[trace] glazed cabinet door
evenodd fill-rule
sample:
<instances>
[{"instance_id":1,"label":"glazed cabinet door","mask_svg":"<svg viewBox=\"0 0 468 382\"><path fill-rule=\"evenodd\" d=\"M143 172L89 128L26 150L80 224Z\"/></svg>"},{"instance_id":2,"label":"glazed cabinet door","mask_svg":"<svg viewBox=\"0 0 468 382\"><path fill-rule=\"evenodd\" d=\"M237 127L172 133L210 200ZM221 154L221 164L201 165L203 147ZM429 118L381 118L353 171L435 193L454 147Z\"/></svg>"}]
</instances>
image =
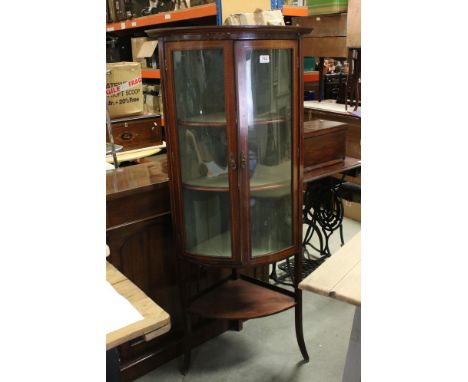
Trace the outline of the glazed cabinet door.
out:
<instances>
[{"instance_id":1,"label":"glazed cabinet door","mask_svg":"<svg viewBox=\"0 0 468 382\"><path fill-rule=\"evenodd\" d=\"M246 223L242 225L242 242L244 262L252 264L268 261L275 261L292 255L298 248L297 237L299 207L298 203L299 149L297 82L297 42L284 40L276 41L258 40L260 41L238 41L235 47L238 99L241 193L242 202L241 221Z\"/></svg>"},{"instance_id":2,"label":"glazed cabinet door","mask_svg":"<svg viewBox=\"0 0 468 382\"><path fill-rule=\"evenodd\" d=\"M238 246L239 241L238 216L237 143L235 113L235 96L233 72L233 43L229 41L191 41L168 43L165 50L167 66L167 83L174 88L168 94L169 125L168 132L171 149L171 163L176 201L177 216L184 255L205 263L233 265L240 262Z\"/></svg>"}]
</instances>

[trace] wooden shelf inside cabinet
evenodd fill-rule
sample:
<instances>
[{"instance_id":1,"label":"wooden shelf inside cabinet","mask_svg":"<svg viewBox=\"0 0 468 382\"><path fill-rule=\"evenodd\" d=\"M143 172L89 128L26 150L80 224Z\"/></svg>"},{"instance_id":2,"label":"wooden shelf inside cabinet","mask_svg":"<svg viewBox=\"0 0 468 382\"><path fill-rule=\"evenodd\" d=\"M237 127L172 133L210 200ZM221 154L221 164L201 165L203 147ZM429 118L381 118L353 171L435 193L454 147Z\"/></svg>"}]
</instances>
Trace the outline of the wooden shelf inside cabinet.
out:
<instances>
[{"instance_id":1,"label":"wooden shelf inside cabinet","mask_svg":"<svg viewBox=\"0 0 468 382\"><path fill-rule=\"evenodd\" d=\"M295 306L295 302L294 298L274 290L263 287L242 279L228 280L221 285L198 298L190 304L189 309L191 312L205 317L218 319L241 320L263 317L284 311Z\"/></svg>"},{"instance_id":2,"label":"wooden shelf inside cabinet","mask_svg":"<svg viewBox=\"0 0 468 382\"><path fill-rule=\"evenodd\" d=\"M192 118L178 121L179 125L190 127L226 127L226 120L224 114L214 114L208 115L202 115ZM253 125L259 126L260 125L267 125L271 123L280 123L285 121L285 119L281 117L273 116L260 116L253 121Z\"/></svg>"},{"instance_id":3,"label":"wooden shelf inside cabinet","mask_svg":"<svg viewBox=\"0 0 468 382\"><path fill-rule=\"evenodd\" d=\"M202 5L170 12L165 12L118 22L106 24L106 31L111 32L121 30L137 28L155 25L199 18L217 15L217 10L216 3L212 3L210 4Z\"/></svg>"},{"instance_id":4,"label":"wooden shelf inside cabinet","mask_svg":"<svg viewBox=\"0 0 468 382\"><path fill-rule=\"evenodd\" d=\"M280 196L283 194L288 194L291 186L291 179L286 179L278 181L278 174L289 174L291 165L289 161L286 161L277 166L267 166L259 164L255 168L254 173L250 181L250 191L255 197L255 192L259 192L272 191L276 196ZM214 177L207 177L190 180L183 183L184 188L193 190L213 192L229 192L228 177L227 173Z\"/></svg>"},{"instance_id":5,"label":"wooden shelf inside cabinet","mask_svg":"<svg viewBox=\"0 0 468 382\"><path fill-rule=\"evenodd\" d=\"M308 7L306 6L296 6L284 5L282 10L283 16L308 16Z\"/></svg>"},{"instance_id":6,"label":"wooden shelf inside cabinet","mask_svg":"<svg viewBox=\"0 0 468 382\"><path fill-rule=\"evenodd\" d=\"M161 77L160 73L160 69L142 69L142 78L147 79L160 79Z\"/></svg>"}]
</instances>

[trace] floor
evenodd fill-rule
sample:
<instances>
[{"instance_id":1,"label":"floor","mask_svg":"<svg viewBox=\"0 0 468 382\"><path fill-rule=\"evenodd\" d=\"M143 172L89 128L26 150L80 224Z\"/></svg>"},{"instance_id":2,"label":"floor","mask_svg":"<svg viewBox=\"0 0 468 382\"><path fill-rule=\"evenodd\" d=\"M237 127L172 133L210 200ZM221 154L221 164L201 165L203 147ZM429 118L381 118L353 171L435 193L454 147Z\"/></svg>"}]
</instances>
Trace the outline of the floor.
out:
<instances>
[{"instance_id":1,"label":"floor","mask_svg":"<svg viewBox=\"0 0 468 382\"><path fill-rule=\"evenodd\" d=\"M192 350L191 368L185 377L180 374L181 357L165 364L137 380L139 382L265 382L341 382L354 312L354 306L325 297L306 292L303 295L304 336L311 362L303 365L301 354L297 345L294 326L294 311L292 310L268 317L245 322L242 332L227 332ZM344 231L345 243L360 230L360 222L344 218ZM332 253L340 247L338 231L330 238L330 248Z\"/></svg>"}]
</instances>

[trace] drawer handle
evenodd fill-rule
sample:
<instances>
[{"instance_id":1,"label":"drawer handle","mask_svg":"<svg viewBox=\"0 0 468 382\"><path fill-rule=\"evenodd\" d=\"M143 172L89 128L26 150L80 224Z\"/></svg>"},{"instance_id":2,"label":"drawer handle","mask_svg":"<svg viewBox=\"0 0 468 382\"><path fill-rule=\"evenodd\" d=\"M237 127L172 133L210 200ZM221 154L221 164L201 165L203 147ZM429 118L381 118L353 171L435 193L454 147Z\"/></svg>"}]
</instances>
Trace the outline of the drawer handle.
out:
<instances>
[{"instance_id":1,"label":"drawer handle","mask_svg":"<svg viewBox=\"0 0 468 382\"><path fill-rule=\"evenodd\" d=\"M127 141L132 139L133 138L133 134L129 132L125 132L121 134L121 138L122 140L126 140Z\"/></svg>"}]
</instances>

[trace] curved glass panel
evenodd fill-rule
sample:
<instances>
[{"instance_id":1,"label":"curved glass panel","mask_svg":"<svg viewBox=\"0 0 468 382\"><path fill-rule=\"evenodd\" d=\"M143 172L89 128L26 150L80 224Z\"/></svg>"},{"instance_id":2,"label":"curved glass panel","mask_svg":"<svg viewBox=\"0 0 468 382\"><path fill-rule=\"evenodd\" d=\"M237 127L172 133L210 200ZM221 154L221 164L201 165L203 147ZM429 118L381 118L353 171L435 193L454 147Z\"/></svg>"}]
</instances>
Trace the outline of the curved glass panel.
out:
<instances>
[{"instance_id":1,"label":"curved glass panel","mask_svg":"<svg viewBox=\"0 0 468 382\"><path fill-rule=\"evenodd\" d=\"M229 186L227 156L228 151L226 131L224 68L223 48L174 51L172 57L174 78L177 124L177 132L180 156L180 170L182 179L186 251L199 255L222 257L231 257L231 240Z\"/></svg>"},{"instance_id":2,"label":"curved glass panel","mask_svg":"<svg viewBox=\"0 0 468 382\"><path fill-rule=\"evenodd\" d=\"M279 251L293 245L292 202L292 93L292 49L250 49L246 51L245 71L247 95L248 129L248 153L244 153L248 164L249 172L251 236L252 257L256 257Z\"/></svg>"}]
</instances>

